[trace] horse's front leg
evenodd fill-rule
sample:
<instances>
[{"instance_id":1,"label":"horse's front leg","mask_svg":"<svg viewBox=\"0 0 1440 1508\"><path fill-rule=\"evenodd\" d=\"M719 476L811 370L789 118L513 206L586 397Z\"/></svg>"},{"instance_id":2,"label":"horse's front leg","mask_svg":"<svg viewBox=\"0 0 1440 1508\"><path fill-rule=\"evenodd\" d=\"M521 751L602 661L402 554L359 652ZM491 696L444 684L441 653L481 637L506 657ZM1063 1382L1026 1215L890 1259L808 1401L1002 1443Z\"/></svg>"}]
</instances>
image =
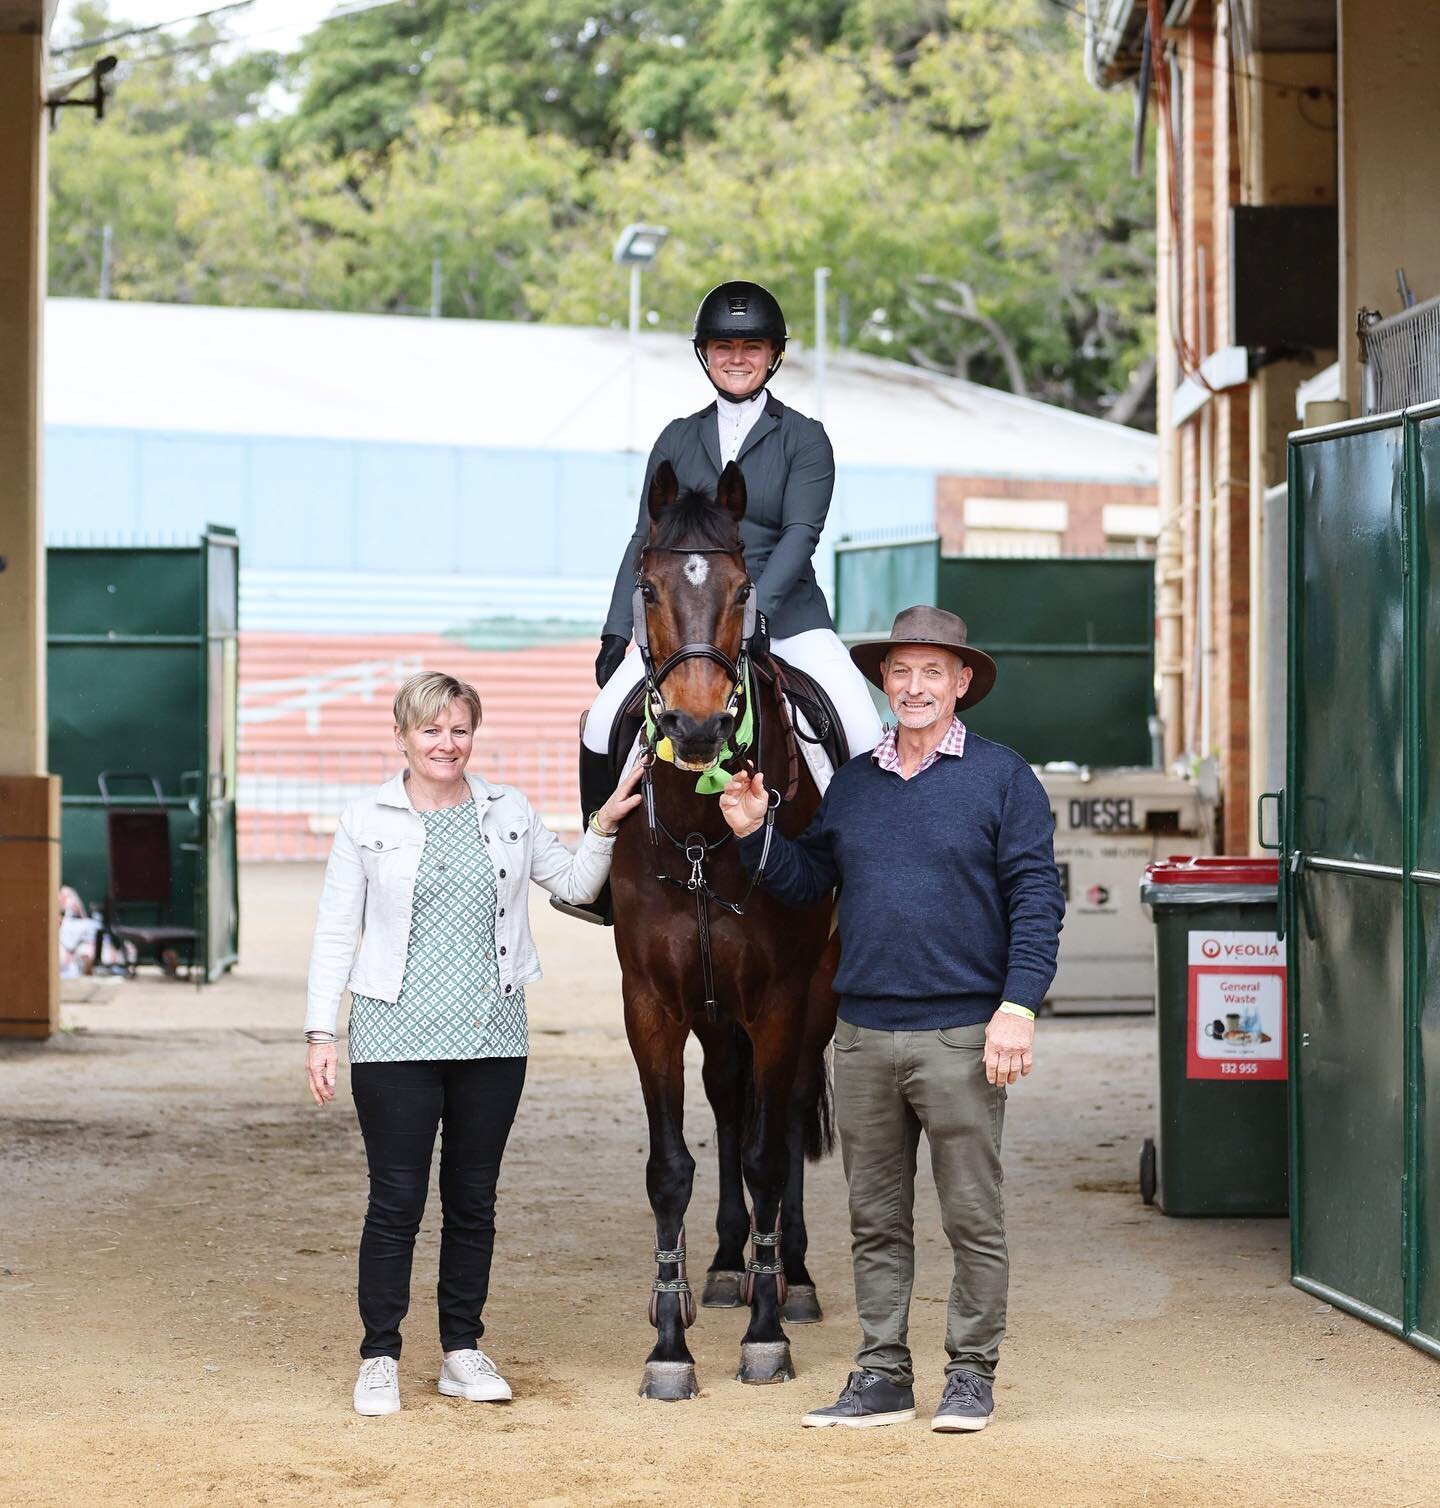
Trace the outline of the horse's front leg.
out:
<instances>
[{"instance_id":1,"label":"horse's front leg","mask_svg":"<svg viewBox=\"0 0 1440 1508\"><path fill-rule=\"evenodd\" d=\"M743 1151L743 1168L753 1210L752 1254L747 1264L747 1285L752 1317L742 1340L739 1380L749 1383L775 1383L794 1379L788 1339L780 1323L786 1293L780 1249L781 1202L788 1172L791 1092L799 1033L793 1029L793 1014L785 1010L785 1001L774 994L750 1030L754 1054L754 1103Z\"/></svg>"},{"instance_id":2,"label":"horse's front leg","mask_svg":"<svg viewBox=\"0 0 1440 1508\"><path fill-rule=\"evenodd\" d=\"M694 1030L704 1049L703 1084L715 1117L719 1191L716 1221L717 1249L706 1275L701 1304L708 1307L741 1308L746 1244L751 1228L745 1200L742 1167L741 1140L747 1082L750 1076L750 1039L731 1021L697 1024Z\"/></svg>"},{"instance_id":3,"label":"horse's front leg","mask_svg":"<svg viewBox=\"0 0 1440 1508\"><path fill-rule=\"evenodd\" d=\"M626 1029L639 1074L649 1127L650 1150L646 1170L647 1191L655 1220L655 1275L650 1302L650 1319L657 1332L656 1344L647 1358L640 1393L644 1397L666 1401L693 1398L700 1392L693 1359L684 1335L695 1316L695 1306L686 1275L683 1222L691 1195L695 1164L683 1139L683 1050L688 1028L665 1011L656 999L626 991Z\"/></svg>"}]
</instances>

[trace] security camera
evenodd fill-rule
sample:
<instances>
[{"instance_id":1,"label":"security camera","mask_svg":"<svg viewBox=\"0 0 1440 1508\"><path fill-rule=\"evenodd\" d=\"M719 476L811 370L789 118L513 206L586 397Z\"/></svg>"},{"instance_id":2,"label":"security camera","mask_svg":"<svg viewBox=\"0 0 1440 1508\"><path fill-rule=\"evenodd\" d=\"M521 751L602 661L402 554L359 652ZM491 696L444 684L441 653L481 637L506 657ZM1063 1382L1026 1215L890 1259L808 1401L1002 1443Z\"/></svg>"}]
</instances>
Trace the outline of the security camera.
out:
<instances>
[{"instance_id":1,"label":"security camera","mask_svg":"<svg viewBox=\"0 0 1440 1508\"><path fill-rule=\"evenodd\" d=\"M97 120L103 119L106 103L113 86L107 85L107 79L117 66L117 58L111 54L99 58L85 68L67 71L50 80L44 103L50 117L50 126L53 131L58 123L58 113L62 108L76 107L92 109ZM77 92L88 83L93 86L91 92L77 97Z\"/></svg>"}]
</instances>

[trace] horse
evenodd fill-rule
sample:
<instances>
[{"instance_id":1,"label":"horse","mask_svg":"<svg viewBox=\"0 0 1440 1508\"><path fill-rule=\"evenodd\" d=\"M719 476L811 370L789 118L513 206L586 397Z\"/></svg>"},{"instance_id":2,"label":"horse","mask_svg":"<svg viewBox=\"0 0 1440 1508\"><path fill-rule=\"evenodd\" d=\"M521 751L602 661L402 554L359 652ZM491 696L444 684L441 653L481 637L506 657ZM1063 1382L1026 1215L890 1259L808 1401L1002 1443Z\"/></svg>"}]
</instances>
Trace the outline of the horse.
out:
<instances>
[{"instance_id":1,"label":"horse","mask_svg":"<svg viewBox=\"0 0 1440 1508\"><path fill-rule=\"evenodd\" d=\"M648 491L649 532L637 571L635 633L645 667L644 817L624 823L615 844L611 881L627 1035L640 1080L650 1133L645 1183L657 1230L649 1314L657 1338L644 1366L640 1396L670 1401L695 1397L700 1387L684 1334L697 1315L686 1266L685 1218L696 1168L683 1135L684 1045L692 1033L703 1048L703 1086L715 1117L719 1168L718 1241L700 1302L706 1307L750 1307L736 1378L744 1383L779 1383L795 1377L783 1322L817 1322L822 1312L805 1261L808 1243L803 1208L804 1163L834 1148L826 1051L835 1026L838 941L831 941L831 901L802 909L785 907L751 881L713 796L698 794L695 774L716 768L731 739L750 738L749 757L764 771L773 794L768 824L791 837L805 830L820 803L820 794L798 749L781 666L749 653L756 608L738 526L747 506L743 474L733 461L720 476L715 495L679 491L674 470L662 461Z\"/></svg>"}]
</instances>

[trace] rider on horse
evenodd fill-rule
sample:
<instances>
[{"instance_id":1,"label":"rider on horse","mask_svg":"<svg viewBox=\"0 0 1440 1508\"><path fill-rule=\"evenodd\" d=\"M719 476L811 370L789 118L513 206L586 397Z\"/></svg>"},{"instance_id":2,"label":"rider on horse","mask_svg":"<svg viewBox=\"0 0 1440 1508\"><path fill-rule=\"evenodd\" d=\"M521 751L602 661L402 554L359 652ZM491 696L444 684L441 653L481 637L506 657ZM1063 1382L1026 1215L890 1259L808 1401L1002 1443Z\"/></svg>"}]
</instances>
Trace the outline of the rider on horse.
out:
<instances>
[{"instance_id":1,"label":"rider on horse","mask_svg":"<svg viewBox=\"0 0 1440 1508\"><path fill-rule=\"evenodd\" d=\"M766 387L782 362L787 338L784 315L774 295L755 282L731 281L713 288L698 306L692 338L696 356L717 392L716 400L694 414L672 421L660 434L647 463L636 528L620 564L596 663L596 677L601 689L587 716L582 742L580 772L583 818L599 806L614 787L608 755L613 723L643 679L642 659L636 648L627 653L633 630L633 594L638 561L649 529L647 502L657 468L668 459L682 489L712 493L727 462L736 461L744 475L748 503L741 529L747 567L756 587L761 624L751 647L754 654L769 650L811 676L827 693L837 713L852 757L870 751L880 739L881 723L867 687L839 638L811 562L833 496L834 454L822 424L782 404Z\"/></svg>"}]
</instances>

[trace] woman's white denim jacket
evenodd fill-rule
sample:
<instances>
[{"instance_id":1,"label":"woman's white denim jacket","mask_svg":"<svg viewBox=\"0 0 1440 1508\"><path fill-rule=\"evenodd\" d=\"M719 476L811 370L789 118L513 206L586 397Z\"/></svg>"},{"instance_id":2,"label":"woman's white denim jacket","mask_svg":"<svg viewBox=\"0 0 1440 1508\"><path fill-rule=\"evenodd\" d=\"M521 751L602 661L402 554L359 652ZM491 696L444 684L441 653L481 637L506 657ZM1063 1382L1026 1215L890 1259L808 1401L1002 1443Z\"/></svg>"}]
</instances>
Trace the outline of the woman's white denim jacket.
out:
<instances>
[{"instance_id":1,"label":"woman's white denim jacket","mask_svg":"<svg viewBox=\"0 0 1440 1508\"><path fill-rule=\"evenodd\" d=\"M311 957L305 1030L335 1031L341 994L347 989L389 1003L397 1001L406 963L415 881L425 837L424 823L409 801L403 773L347 807L340 818L324 880ZM505 995L542 977L528 919L528 885L531 879L569 903L586 903L596 898L609 874L614 838L602 838L587 829L574 855L544 824L521 791L467 774L474 799L479 828L496 874L495 932L500 989Z\"/></svg>"}]
</instances>

